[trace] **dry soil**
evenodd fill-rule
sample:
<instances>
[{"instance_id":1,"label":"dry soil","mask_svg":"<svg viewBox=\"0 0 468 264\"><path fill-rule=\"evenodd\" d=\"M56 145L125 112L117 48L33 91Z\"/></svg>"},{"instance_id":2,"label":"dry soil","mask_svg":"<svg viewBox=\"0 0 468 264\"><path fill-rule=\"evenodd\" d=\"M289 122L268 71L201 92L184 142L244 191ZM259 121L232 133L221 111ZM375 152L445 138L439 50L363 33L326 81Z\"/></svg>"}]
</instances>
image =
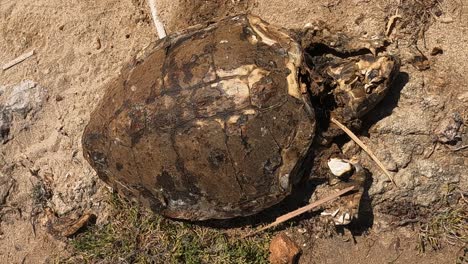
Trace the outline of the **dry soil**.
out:
<instances>
[{"instance_id":1,"label":"dry soil","mask_svg":"<svg viewBox=\"0 0 468 264\"><path fill-rule=\"evenodd\" d=\"M389 183L385 176L364 153L355 153L372 173L372 182L368 191L367 206L368 228L353 241L345 236L322 238L316 236L313 229L296 231L295 238L304 250L300 263L455 263L457 257L463 255L463 245L445 243L440 250L421 253L416 248L420 222L425 221L441 210L462 204L468 188L468 148L467 126L453 129L454 141L450 144L437 142L455 115L465 124L468 119L468 6L467 0L449 1L411 0L327 0L323 1L245 0L158 0L158 7L161 18L169 33L200 23L241 12L253 12L271 23L290 28L300 28L310 21L323 20L333 29L359 36L370 36L385 32L392 16L399 15L390 33L388 51L401 57L402 65L399 82L366 122L366 128L361 138L377 155L394 176L398 188ZM96 103L104 95L103 86L156 38L145 0L60 1L56 0L0 0L0 65L26 52L34 50L35 54L18 65L0 72L0 109L7 105L18 85L25 81L33 81L28 91L27 110L16 111L9 109L8 117L0 117L0 168L0 263L42 263L66 253L66 240L53 237L44 223L47 213L41 208L48 207L58 218L91 212L97 215L97 224L106 223L106 188L83 158L80 141L82 132ZM441 48L442 54L430 55L434 48ZM428 59L420 62L421 54ZM8 122L8 129L1 126Z\"/></svg>"}]
</instances>

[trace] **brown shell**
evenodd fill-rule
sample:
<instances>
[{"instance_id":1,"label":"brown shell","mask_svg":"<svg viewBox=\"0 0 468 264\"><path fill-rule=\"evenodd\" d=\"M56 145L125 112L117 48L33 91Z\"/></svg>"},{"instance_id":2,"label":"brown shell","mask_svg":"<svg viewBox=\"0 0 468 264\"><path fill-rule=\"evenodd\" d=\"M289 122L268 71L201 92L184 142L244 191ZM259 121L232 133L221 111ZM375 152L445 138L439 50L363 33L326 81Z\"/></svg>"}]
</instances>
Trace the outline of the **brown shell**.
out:
<instances>
[{"instance_id":1,"label":"brown shell","mask_svg":"<svg viewBox=\"0 0 468 264\"><path fill-rule=\"evenodd\" d=\"M292 184L301 176L302 161L311 144L315 126L314 118L300 91L297 79L297 70L301 65L302 54L298 44L281 29L276 28L254 16L243 15L226 19L204 27L199 26L161 40L135 64L131 66L109 84L105 95L93 113L83 136L84 155L102 179L127 197L136 198L157 212L169 217L193 220L215 218L219 219L250 215L277 203L290 193Z\"/></svg>"}]
</instances>

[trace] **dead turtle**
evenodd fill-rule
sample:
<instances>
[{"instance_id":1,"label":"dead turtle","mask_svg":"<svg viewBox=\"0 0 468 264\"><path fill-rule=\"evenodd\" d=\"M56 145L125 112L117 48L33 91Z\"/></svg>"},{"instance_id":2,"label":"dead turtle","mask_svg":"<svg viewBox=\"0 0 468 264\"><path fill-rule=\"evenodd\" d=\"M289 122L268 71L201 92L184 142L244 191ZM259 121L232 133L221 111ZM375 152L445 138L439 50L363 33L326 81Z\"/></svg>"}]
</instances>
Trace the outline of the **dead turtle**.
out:
<instances>
[{"instance_id":1,"label":"dead turtle","mask_svg":"<svg viewBox=\"0 0 468 264\"><path fill-rule=\"evenodd\" d=\"M300 31L291 31L271 25L254 15L238 15L210 24L195 26L158 41L108 85L106 93L92 114L82 139L84 155L101 179L125 196L139 200L156 212L168 217L191 220L220 219L252 215L283 200L304 175L304 165L313 150L313 141L316 129L313 98L328 102L332 115L349 124L359 119L381 100L398 70L397 60L391 56L372 56L382 43L380 39L364 41L349 38L342 34L332 34L327 30L318 26L309 26Z\"/></svg>"}]
</instances>

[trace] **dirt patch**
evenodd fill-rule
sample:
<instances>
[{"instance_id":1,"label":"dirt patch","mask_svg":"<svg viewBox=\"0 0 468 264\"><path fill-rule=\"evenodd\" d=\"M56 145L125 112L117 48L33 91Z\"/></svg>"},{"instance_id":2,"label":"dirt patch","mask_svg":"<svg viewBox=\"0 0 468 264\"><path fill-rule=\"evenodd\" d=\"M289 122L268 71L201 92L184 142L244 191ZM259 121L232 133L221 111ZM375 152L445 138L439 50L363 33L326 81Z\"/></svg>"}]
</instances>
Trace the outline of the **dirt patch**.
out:
<instances>
[{"instance_id":1,"label":"dirt patch","mask_svg":"<svg viewBox=\"0 0 468 264\"><path fill-rule=\"evenodd\" d=\"M235 14L248 12L253 6L253 0L210 0L206 1L190 0L182 0L177 3L177 6L172 14L168 29L172 31L179 29L183 29L189 26L200 24L204 24L208 22L217 20L221 18Z\"/></svg>"},{"instance_id":2,"label":"dirt patch","mask_svg":"<svg viewBox=\"0 0 468 264\"><path fill-rule=\"evenodd\" d=\"M303 246L302 263L366 263L390 261L397 263L411 263L423 261L430 263L451 263L464 254L460 244L443 243L438 252L428 248L424 254L417 252L418 234L430 221L420 224L421 218L430 219L444 213L444 208L456 208L464 203L468 186L466 174L468 168L468 130L466 126L468 118L468 48L467 4L456 1L401 1L401 6L395 1L296 1L293 6L289 1L175 1L163 0L158 2L161 17L170 33L190 25L239 12L251 11L269 22L289 28L301 28L305 23L322 19L334 30L340 30L353 35L367 37L385 32L388 20L396 14L401 15L390 34L392 44L386 49L402 58L400 82L366 121L361 137L391 171L399 188L394 187L364 153L353 152L373 174L368 191L366 215L371 219L369 227L356 238L355 244L350 236L340 236L328 230L333 238L316 238L314 233L319 227L307 230L307 222L296 221L290 231L295 231L297 242ZM67 253L65 240L58 240L50 235L43 223L46 208L50 208L56 216L81 215L91 212L97 215L97 227L107 223L110 209L105 187L82 157L81 134L92 110L103 95L103 85L116 76L122 68L156 38L145 1L139 0L70 3L56 0L20 1L0 1L0 64L5 63L26 52L34 49L35 55L10 69L0 72L0 86L10 89L27 80L37 83L46 95L34 115L0 114L1 134L7 139L0 147L0 176L2 201L0 212L0 257L7 263L39 263ZM449 144L438 142L436 134L444 120L453 117L456 112L463 122L458 132L459 138ZM436 46L444 52L430 55ZM2 103L8 93L0 93ZM351 142L342 146L352 150ZM319 219L314 213L309 219ZM418 60L424 67L418 67Z\"/></svg>"}]
</instances>

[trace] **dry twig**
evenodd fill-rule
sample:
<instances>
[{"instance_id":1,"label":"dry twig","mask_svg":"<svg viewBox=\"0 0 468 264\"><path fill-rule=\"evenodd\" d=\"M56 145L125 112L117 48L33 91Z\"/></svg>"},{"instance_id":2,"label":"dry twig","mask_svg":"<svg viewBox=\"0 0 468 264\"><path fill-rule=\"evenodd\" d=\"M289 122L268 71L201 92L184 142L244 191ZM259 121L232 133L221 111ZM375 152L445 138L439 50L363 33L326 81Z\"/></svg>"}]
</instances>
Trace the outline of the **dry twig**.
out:
<instances>
[{"instance_id":1,"label":"dry twig","mask_svg":"<svg viewBox=\"0 0 468 264\"><path fill-rule=\"evenodd\" d=\"M457 151L462 150L468 148L468 145L463 145L465 146L462 146L455 148L450 149L453 151Z\"/></svg>"},{"instance_id":2,"label":"dry twig","mask_svg":"<svg viewBox=\"0 0 468 264\"><path fill-rule=\"evenodd\" d=\"M352 186L341 190L336 193L324 198L305 206L288 213L277 218L276 218L275 222L272 223L255 231L255 232L245 235L243 238L251 236L284 222L304 213L307 212L316 207L322 205L322 204L335 199L344 194L354 189L354 186Z\"/></svg>"},{"instance_id":3,"label":"dry twig","mask_svg":"<svg viewBox=\"0 0 468 264\"><path fill-rule=\"evenodd\" d=\"M156 0L148 0L148 5L149 5L153 20L159 39L166 37L166 34L164 26L160 20L158 14L156 6Z\"/></svg>"},{"instance_id":4,"label":"dry twig","mask_svg":"<svg viewBox=\"0 0 468 264\"><path fill-rule=\"evenodd\" d=\"M401 15L397 14L394 15L390 17L386 27L386 34L387 38L389 35L390 37L391 31L394 27L395 23L397 19L401 19L402 17Z\"/></svg>"},{"instance_id":5,"label":"dry twig","mask_svg":"<svg viewBox=\"0 0 468 264\"><path fill-rule=\"evenodd\" d=\"M332 117L331 121L335 124L341 129L350 137L371 157L387 176L394 185L397 186L393 179L392 175L391 175L381 162L365 144L350 130L345 126L339 122L339 121Z\"/></svg>"},{"instance_id":6,"label":"dry twig","mask_svg":"<svg viewBox=\"0 0 468 264\"><path fill-rule=\"evenodd\" d=\"M4 70L6 70L20 63L30 57L34 55L34 50L31 51L26 53L25 53L16 58L9 62L3 65L2 68Z\"/></svg>"}]
</instances>

